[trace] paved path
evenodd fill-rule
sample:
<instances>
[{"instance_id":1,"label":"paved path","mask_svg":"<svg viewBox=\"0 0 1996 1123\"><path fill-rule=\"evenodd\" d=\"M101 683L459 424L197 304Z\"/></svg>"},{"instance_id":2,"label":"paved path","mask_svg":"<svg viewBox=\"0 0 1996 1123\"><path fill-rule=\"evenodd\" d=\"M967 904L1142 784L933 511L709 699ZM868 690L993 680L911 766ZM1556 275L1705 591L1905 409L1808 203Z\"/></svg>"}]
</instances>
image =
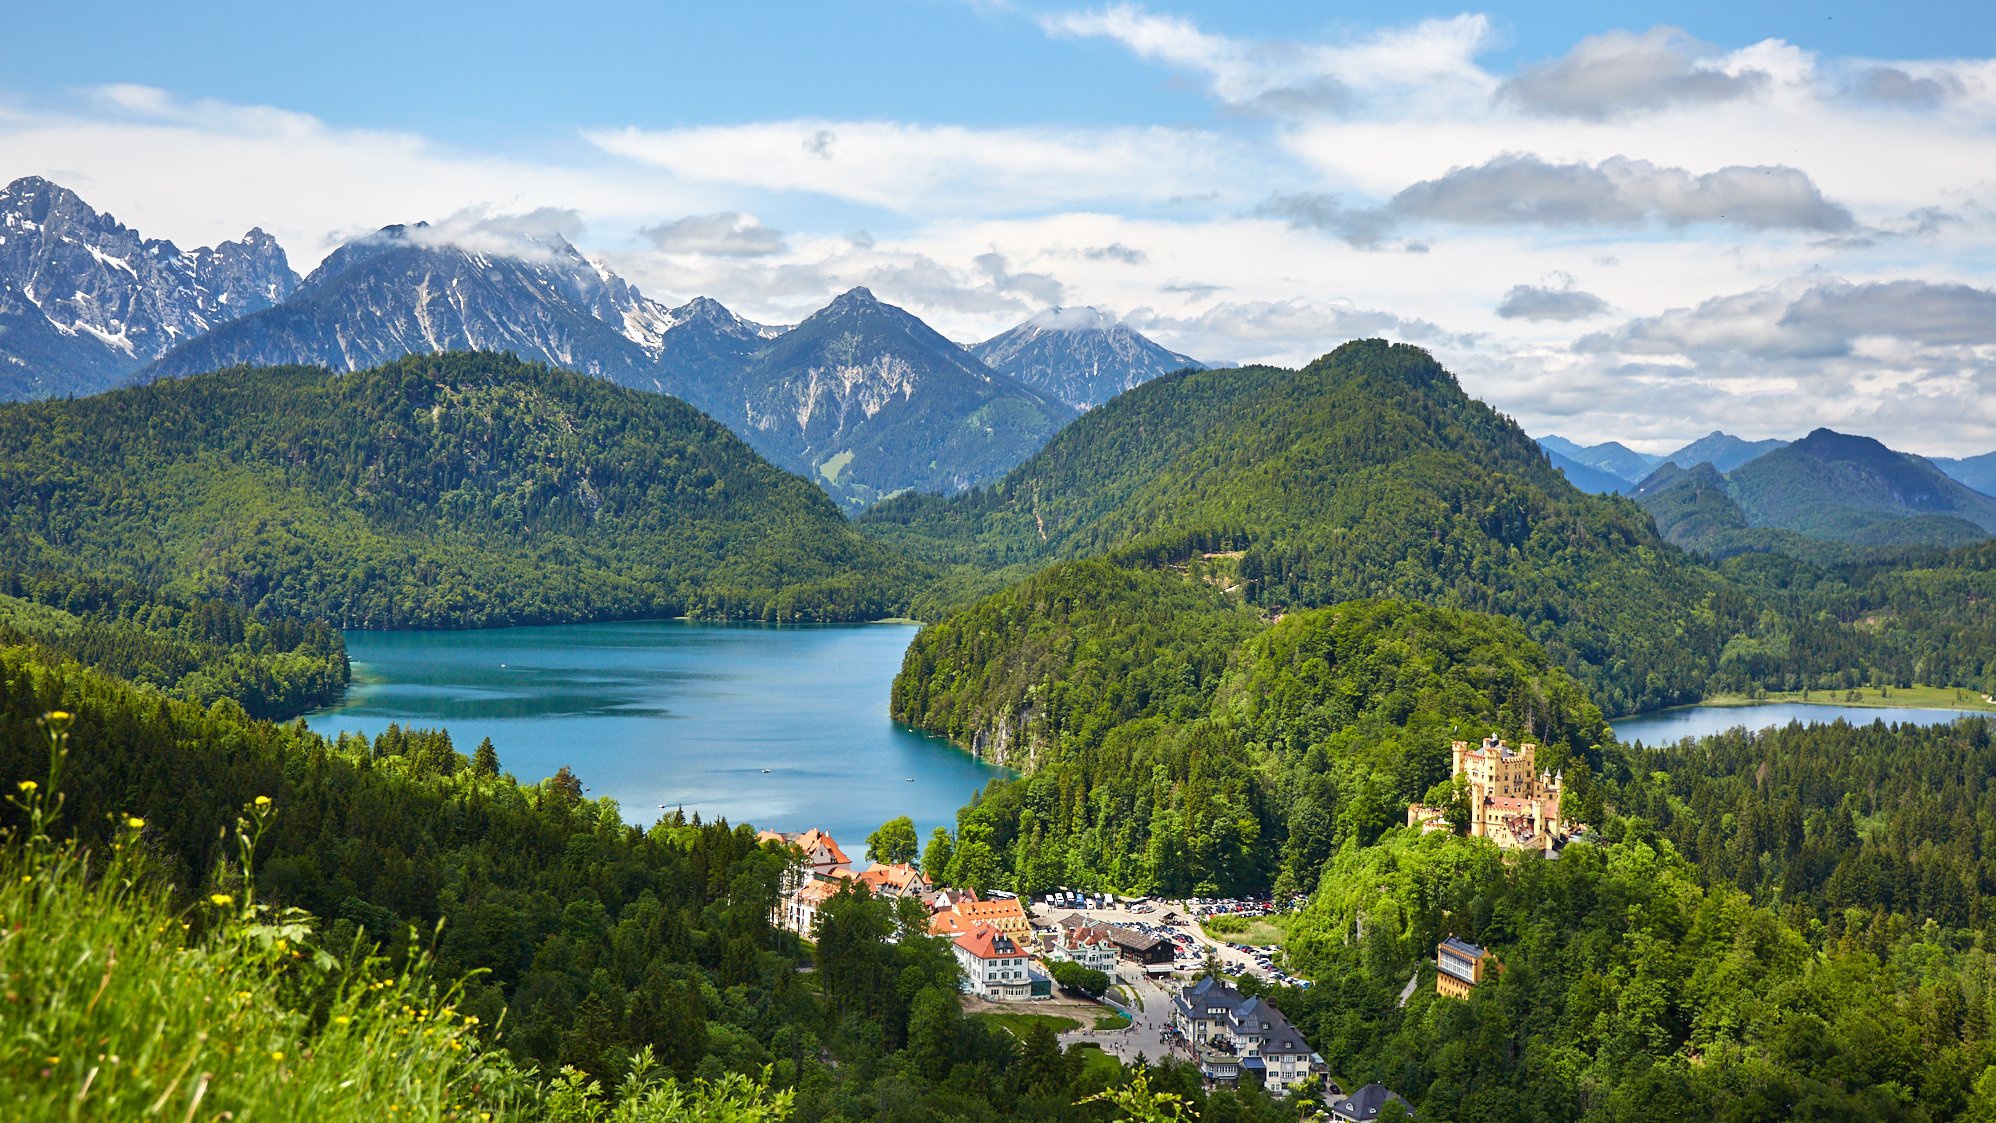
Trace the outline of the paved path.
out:
<instances>
[{"instance_id":1,"label":"paved path","mask_svg":"<svg viewBox=\"0 0 1996 1123\"><path fill-rule=\"evenodd\" d=\"M1124 1028L1111 1031L1098 1031L1086 1028L1061 1035L1063 1046L1085 1043L1099 1045L1105 1053L1128 1064L1140 1059L1154 1063L1175 1051L1167 1032L1171 1024L1171 995L1167 987L1151 979L1128 965L1120 965L1115 978L1136 1000L1133 1022ZM1189 1056L1182 1048L1174 1052L1182 1060Z\"/></svg>"}]
</instances>

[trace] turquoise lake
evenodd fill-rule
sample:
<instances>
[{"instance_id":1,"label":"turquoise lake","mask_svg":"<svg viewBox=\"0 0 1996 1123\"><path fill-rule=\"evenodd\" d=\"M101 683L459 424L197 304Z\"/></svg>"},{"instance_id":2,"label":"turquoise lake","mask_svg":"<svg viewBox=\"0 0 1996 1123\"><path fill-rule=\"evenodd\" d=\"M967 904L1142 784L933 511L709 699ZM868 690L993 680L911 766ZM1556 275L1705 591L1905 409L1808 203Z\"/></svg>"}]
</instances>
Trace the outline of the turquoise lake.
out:
<instances>
[{"instance_id":1,"label":"turquoise lake","mask_svg":"<svg viewBox=\"0 0 1996 1123\"><path fill-rule=\"evenodd\" d=\"M1729 706L1689 706L1637 715L1611 721L1611 725L1622 742L1655 745L1671 744L1685 737L1700 737L1743 726L1751 730L1786 725L1792 721L1804 723L1830 723L1840 719L1853 724L1869 724L1878 721L1924 725L1948 723L1965 716L1990 716L1987 711L1940 709L1867 707L1830 704L1780 702Z\"/></svg>"},{"instance_id":2,"label":"turquoise lake","mask_svg":"<svg viewBox=\"0 0 1996 1123\"><path fill-rule=\"evenodd\" d=\"M324 735L354 730L372 737L389 725L447 728L458 750L468 755L483 737L491 737L504 770L531 784L569 765L594 797L614 797L628 822L648 825L670 808L781 830L827 829L859 860L866 835L889 817L911 815L924 839L935 826L955 826L955 811L1001 771L889 719L889 688L916 627L890 624L780 628L651 621L462 631L347 633L355 680L342 704L307 715L308 725Z\"/></svg>"}]
</instances>

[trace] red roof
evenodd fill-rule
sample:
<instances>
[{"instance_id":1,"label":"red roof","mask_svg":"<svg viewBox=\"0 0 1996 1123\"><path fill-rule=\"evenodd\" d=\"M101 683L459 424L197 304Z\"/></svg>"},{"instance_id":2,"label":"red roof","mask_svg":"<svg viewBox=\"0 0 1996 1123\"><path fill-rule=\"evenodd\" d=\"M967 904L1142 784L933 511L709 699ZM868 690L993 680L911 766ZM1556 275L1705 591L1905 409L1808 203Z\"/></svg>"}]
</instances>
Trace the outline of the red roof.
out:
<instances>
[{"instance_id":1,"label":"red roof","mask_svg":"<svg viewBox=\"0 0 1996 1123\"><path fill-rule=\"evenodd\" d=\"M1016 957L1024 954L1015 942L991 925L980 923L973 925L969 931L955 937L954 943L977 958L987 959Z\"/></svg>"},{"instance_id":2,"label":"red roof","mask_svg":"<svg viewBox=\"0 0 1996 1123\"><path fill-rule=\"evenodd\" d=\"M890 885L898 891L905 893L914 888L926 887L926 878L913 866L903 862L885 865L876 865L858 875L870 888L877 891Z\"/></svg>"},{"instance_id":3,"label":"red roof","mask_svg":"<svg viewBox=\"0 0 1996 1123\"><path fill-rule=\"evenodd\" d=\"M848 865L851 861L829 833L813 827L797 840L797 845L808 854L822 844L830 860L840 865Z\"/></svg>"}]
</instances>

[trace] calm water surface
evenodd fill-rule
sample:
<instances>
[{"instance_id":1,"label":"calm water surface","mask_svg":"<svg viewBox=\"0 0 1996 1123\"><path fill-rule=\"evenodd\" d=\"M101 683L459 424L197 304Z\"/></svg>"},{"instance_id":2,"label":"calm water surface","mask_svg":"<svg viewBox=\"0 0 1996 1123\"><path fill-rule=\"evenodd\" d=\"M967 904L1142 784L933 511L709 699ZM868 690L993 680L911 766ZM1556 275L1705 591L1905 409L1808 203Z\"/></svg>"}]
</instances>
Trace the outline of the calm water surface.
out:
<instances>
[{"instance_id":1,"label":"calm water surface","mask_svg":"<svg viewBox=\"0 0 1996 1123\"><path fill-rule=\"evenodd\" d=\"M1624 743L1670 744L1687 737L1701 737L1742 726L1752 730L1786 725L1792 721L1806 723L1829 723L1841 719L1854 724L1868 724L1878 721L1926 725L1948 723L1964 716L1988 715L1987 711L1938 709L1869 707L1826 704L1782 702L1732 706L1693 706L1670 709L1614 720L1610 724Z\"/></svg>"},{"instance_id":2,"label":"calm water surface","mask_svg":"<svg viewBox=\"0 0 1996 1123\"><path fill-rule=\"evenodd\" d=\"M1000 770L889 720L889 686L916 627L886 624L773 628L656 621L448 632L348 632L356 682L342 704L308 715L308 725L325 735L352 730L373 736L391 723L448 729L458 750L469 755L483 736L492 738L504 770L532 783L568 764L594 795L615 798L628 821L647 825L661 815L660 805L777 829L828 828L857 860L866 835L889 817L912 815L924 839L934 826L954 826L956 810Z\"/></svg>"}]
</instances>

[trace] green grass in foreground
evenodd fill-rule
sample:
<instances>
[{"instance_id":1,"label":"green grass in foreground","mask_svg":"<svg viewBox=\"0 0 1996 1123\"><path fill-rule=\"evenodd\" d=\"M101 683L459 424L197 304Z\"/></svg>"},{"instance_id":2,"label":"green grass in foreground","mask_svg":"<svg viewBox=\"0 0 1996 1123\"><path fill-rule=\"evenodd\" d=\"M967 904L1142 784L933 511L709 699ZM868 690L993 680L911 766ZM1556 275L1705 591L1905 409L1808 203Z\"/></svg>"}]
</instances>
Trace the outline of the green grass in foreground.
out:
<instances>
[{"instance_id":1,"label":"green grass in foreground","mask_svg":"<svg viewBox=\"0 0 1996 1123\"><path fill-rule=\"evenodd\" d=\"M1209 937L1219 941L1260 946L1280 946L1287 937L1286 917L1259 917L1215 916L1201 922L1202 928Z\"/></svg>"},{"instance_id":2,"label":"green grass in foreground","mask_svg":"<svg viewBox=\"0 0 1996 1123\"><path fill-rule=\"evenodd\" d=\"M1098 1031L1111 1031L1123 1029L1131 1024L1131 1018L1119 1011L1098 1015L1093 1028Z\"/></svg>"},{"instance_id":3,"label":"green grass in foreground","mask_svg":"<svg viewBox=\"0 0 1996 1123\"><path fill-rule=\"evenodd\" d=\"M111 845L95 853L52 840L71 715L54 711L41 719L50 743L50 765L40 780L10 777L1 793L25 827L0 833L0 1120L311 1120L315 1123L530 1120L546 1123L769 1123L789 1117L794 1092L772 1090L742 1074L681 1084L658 1070L648 1046L638 1052L612 1095L595 1079L567 1067L547 1080L520 1069L493 1042L493 1030L454 1010L458 988L433 981L424 959L393 966L358 943L341 958L321 947L312 915L258 902L254 880L256 842L279 808L258 796L237 822L238 863L217 870L212 887L183 908L149 867L147 823L141 815L120 815Z\"/></svg>"},{"instance_id":4,"label":"green grass in foreground","mask_svg":"<svg viewBox=\"0 0 1996 1123\"><path fill-rule=\"evenodd\" d=\"M107 866L95 870L78 854L8 845L0 861L0 984L11 1000L0 1033L0 1115L9 1118L311 1119L316 1121L451 1120L506 1116L525 1096L524 1082L474 1025L451 1010L451 994L416 974L375 977L372 962L344 965L314 948L308 920L237 903L233 895L217 893L191 912L179 911L135 876L143 822L132 828Z\"/></svg>"},{"instance_id":5,"label":"green grass in foreground","mask_svg":"<svg viewBox=\"0 0 1996 1123\"><path fill-rule=\"evenodd\" d=\"M1832 690L1769 692L1757 696L1735 695L1715 695L1701 704L1708 706L1744 706L1768 703L1811 703L1884 708L1911 708L1956 709L1996 712L1996 705L1985 701L1982 693L1966 688L1921 686L1909 687L1864 687L1852 691Z\"/></svg>"},{"instance_id":6,"label":"green grass in foreground","mask_svg":"<svg viewBox=\"0 0 1996 1123\"><path fill-rule=\"evenodd\" d=\"M1080 1023L1073 1018L1059 1015L1016 1013L979 1013L970 1016L991 1025L1003 1028L1022 1039L1036 1023L1046 1023L1057 1033L1080 1029Z\"/></svg>"}]
</instances>

